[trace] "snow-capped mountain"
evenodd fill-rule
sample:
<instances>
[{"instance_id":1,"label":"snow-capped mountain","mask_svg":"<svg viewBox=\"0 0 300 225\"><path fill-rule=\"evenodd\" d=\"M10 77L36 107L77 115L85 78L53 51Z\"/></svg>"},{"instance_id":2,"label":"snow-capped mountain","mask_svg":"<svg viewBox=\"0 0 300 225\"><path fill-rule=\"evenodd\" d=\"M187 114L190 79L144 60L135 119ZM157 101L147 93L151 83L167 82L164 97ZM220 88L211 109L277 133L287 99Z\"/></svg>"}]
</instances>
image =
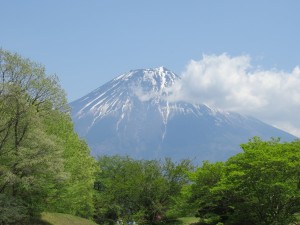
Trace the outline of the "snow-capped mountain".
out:
<instances>
[{"instance_id":1,"label":"snow-capped mountain","mask_svg":"<svg viewBox=\"0 0 300 225\"><path fill-rule=\"evenodd\" d=\"M237 113L220 111L203 104L192 104L185 102L172 102L168 100L168 90L180 77L163 67L153 69L134 70L119 76L83 97L71 103L73 120L75 124L75 128L81 137L86 139L90 147L93 156L107 154L111 155L115 154L126 155L139 159L143 158L148 159L170 157L176 160L186 158L200 160L224 160L240 151L239 145L255 135L267 139L271 137L280 137L284 140L292 140L296 138L289 134L251 117L241 115Z\"/></svg>"}]
</instances>

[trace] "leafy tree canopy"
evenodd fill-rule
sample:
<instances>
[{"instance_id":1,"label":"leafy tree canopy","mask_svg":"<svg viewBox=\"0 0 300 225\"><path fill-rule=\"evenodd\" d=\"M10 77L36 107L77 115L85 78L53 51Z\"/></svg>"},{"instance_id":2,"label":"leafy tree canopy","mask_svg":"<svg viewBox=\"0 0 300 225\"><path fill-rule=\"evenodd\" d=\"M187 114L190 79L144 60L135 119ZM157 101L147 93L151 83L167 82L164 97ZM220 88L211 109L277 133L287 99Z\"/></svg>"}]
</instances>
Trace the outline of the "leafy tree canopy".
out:
<instances>
[{"instance_id":1,"label":"leafy tree canopy","mask_svg":"<svg viewBox=\"0 0 300 225\"><path fill-rule=\"evenodd\" d=\"M247 143L241 145L243 152L231 157L226 163L210 163L206 162L194 172L189 175L192 183L185 191L185 201L191 203L197 210L202 224L215 224L219 223L230 224L255 224L262 225L289 224L295 220L295 215L300 212L300 141L297 140L289 143L281 143L276 138L269 141L263 141L259 138L255 137Z\"/></svg>"},{"instance_id":2,"label":"leafy tree canopy","mask_svg":"<svg viewBox=\"0 0 300 225\"><path fill-rule=\"evenodd\" d=\"M187 173L191 168L190 161L183 161L177 164L168 159L163 162L152 160L135 160L128 157L112 156L103 156L98 159L100 171L96 179L95 188L97 190L96 199L96 216L95 218L96 222L103 223L107 222L112 224L118 220L130 222L136 221L140 224L156 224L166 219L167 213L171 206L173 197L179 194L182 186L188 182Z\"/></svg>"},{"instance_id":3,"label":"leafy tree canopy","mask_svg":"<svg viewBox=\"0 0 300 225\"><path fill-rule=\"evenodd\" d=\"M16 224L34 217L47 208L56 208L54 199L67 195L70 188L73 193L82 190L85 194L76 196L77 204L66 204L64 209L73 213L87 216L92 214L93 208L88 206L92 203L80 204L92 201L92 189L94 165L89 155L89 151L85 143L81 141L74 132L72 124L68 114L68 106L64 91L60 87L57 77L53 75L46 75L44 67L38 64L13 53L0 49L0 206L1 210L0 217L0 223L9 223ZM74 195L70 194L65 198L66 202L70 203ZM78 172L83 162L86 172ZM80 176L84 178L83 173L87 173L84 181L78 181ZM14 218L8 213L15 211ZM75 209L69 209L75 205Z\"/></svg>"}]
</instances>

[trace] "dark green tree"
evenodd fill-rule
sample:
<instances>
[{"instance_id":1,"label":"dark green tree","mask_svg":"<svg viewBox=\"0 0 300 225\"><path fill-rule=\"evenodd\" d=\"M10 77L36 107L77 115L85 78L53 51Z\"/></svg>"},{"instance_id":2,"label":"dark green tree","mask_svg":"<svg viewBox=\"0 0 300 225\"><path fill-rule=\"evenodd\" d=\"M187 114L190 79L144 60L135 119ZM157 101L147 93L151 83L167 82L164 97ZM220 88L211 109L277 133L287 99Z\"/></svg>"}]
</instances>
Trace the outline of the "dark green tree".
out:
<instances>
[{"instance_id":1,"label":"dark green tree","mask_svg":"<svg viewBox=\"0 0 300 225\"><path fill-rule=\"evenodd\" d=\"M102 224L106 222L113 224L114 221L122 219L124 221L135 221L141 224L156 224L167 219L167 213L173 203L172 198L179 194L182 186L188 181L186 173L191 167L189 161L183 161L180 163L174 163L169 159L163 162L152 160L134 160L128 157L112 156L104 156L99 159L100 172L96 180L95 187L98 191L96 197L96 212L95 217L96 221Z\"/></svg>"},{"instance_id":2,"label":"dark green tree","mask_svg":"<svg viewBox=\"0 0 300 225\"><path fill-rule=\"evenodd\" d=\"M95 189L97 192L95 196L95 206L96 210L95 215L95 221L101 224L107 223L112 224L119 219L133 220L132 216L136 212L138 207L137 204L140 192L140 187L141 179L140 175L142 170L142 166L139 162L127 157L113 156L103 156L98 159L98 163L100 170L96 178Z\"/></svg>"},{"instance_id":3,"label":"dark green tree","mask_svg":"<svg viewBox=\"0 0 300 225\"><path fill-rule=\"evenodd\" d=\"M224 162L209 163L208 161L204 161L201 167L198 167L195 172L190 172L189 176L191 183L187 186L182 189L180 198L177 201L177 208L183 209L184 215L188 214L200 217L200 224L215 224L218 222L224 222L232 210L228 203L227 196L220 192L215 189L219 187L220 182L223 178L225 166Z\"/></svg>"}]
</instances>

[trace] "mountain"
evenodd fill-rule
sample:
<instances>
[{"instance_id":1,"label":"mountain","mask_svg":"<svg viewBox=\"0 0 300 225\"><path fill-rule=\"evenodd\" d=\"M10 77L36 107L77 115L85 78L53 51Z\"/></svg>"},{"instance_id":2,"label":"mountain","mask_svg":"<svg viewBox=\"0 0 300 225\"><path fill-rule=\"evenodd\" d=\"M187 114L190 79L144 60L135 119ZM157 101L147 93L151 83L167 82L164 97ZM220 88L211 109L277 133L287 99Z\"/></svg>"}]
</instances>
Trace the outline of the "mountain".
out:
<instances>
[{"instance_id":1,"label":"mountain","mask_svg":"<svg viewBox=\"0 0 300 225\"><path fill-rule=\"evenodd\" d=\"M172 102L168 100L168 90L180 77L163 67L153 69L147 69L133 70L119 76L83 97L71 103L73 121L76 129L80 136L87 140L93 156L106 154L111 155L115 154L126 155L139 159L148 159L170 157L175 160L187 158L198 161L207 160L224 160L240 151L239 145L246 142L255 135L265 139L272 137L280 137L287 142L296 138L287 133L251 117L215 109L203 104L193 104L186 102Z\"/></svg>"}]
</instances>

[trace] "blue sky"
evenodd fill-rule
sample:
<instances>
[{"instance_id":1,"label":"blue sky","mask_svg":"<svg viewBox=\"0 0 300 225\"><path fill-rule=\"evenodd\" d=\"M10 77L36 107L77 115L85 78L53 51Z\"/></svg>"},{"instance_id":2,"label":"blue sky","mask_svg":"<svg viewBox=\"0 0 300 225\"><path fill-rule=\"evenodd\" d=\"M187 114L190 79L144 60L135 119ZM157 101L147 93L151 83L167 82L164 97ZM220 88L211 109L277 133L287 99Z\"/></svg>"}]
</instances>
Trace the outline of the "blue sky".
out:
<instances>
[{"instance_id":1,"label":"blue sky","mask_svg":"<svg viewBox=\"0 0 300 225\"><path fill-rule=\"evenodd\" d=\"M133 69L164 66L179 74L186 74L192 60L203 64L204 55L215 56L218 60L225 52L229 60L247 56L251 65L246 70L258 70L270 72L275 71L279 73L293 74L297 77L298 72L292 73L300 64L300 13L300 0L253 0L249 1L231 0L191 0L187 1L171 0L130 0L126 1L106 0L80 0L28 0L24 1L12 0L0 0L0 47L20 54L44 65L49 73L56 73L60 79L62 86L66 91L70 102L84 95L120 74ZM294 127L300 135L300 123ZM292 109L299 109L296 101ZM299 94L296 87L294 93ZM276 125L276 120L270 122Z\"/></svg>"}]
</instances>

